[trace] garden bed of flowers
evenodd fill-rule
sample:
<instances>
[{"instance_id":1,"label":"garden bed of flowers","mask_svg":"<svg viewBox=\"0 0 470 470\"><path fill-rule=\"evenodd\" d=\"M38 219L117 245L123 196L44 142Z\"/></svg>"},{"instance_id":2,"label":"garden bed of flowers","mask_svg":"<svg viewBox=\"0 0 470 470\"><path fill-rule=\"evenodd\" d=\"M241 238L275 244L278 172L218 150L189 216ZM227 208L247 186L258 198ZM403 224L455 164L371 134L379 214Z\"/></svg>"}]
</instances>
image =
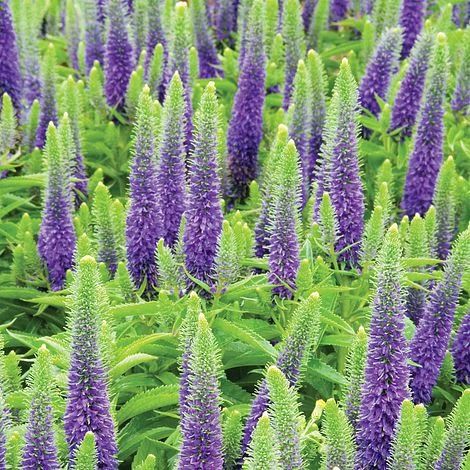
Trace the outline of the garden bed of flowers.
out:
<instances>
[{"instance_id":1,"label":"garden bed of flowers","mask_svg":"<svg viewBox=\"0 0 470 470\"><path fill-rule=\"evenodd\" d=\"M470 130L470 38L468 2L457 0L187 0L0 0L0 470L108 469L179 470L470 470Z\"/></svg>"}]
</instances>

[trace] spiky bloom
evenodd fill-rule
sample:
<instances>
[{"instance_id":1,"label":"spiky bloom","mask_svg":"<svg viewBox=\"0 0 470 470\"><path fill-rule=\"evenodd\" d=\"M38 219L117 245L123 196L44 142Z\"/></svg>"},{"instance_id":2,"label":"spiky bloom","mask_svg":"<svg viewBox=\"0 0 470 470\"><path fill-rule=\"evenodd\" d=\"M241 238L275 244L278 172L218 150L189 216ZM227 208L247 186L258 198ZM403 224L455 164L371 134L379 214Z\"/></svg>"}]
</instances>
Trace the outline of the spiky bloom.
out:
<instances>
[{"instance_id":1,"label":"spiky bloom","mask_svg":"<svg viewBox=\"0 0 470 470\"><path fill-rule=\"evenodd\" d=\"M445 34L439 32L426 79L426 88L421 102L416 132L413 141L413 148L409 158L407 174L401 206L408 215L412 216L416 213L424 214L431 204L436 180L443 156L443 115L444 111L443 104L446 88L448 64L448 53L447 40Z\"/></svg>"},{"instance_id":2,"label":"spiky bloom","mask_svg":"<svg viewBox=\"0 0 470 470\"><path fill-rule=\"evenodd\" d=\"M309 140L311 124L312 108L313 104L311 98L311 86L310 79L304 60L299 60L296 73L293 84L293 90L288 115L288 120L289 134L294 141L300 158L302 179L301 185L302 205L304 206L309 196L310 176L312 169L309 148Z\"/></svg>"},{"instance_id":3,"label":"spiky bloom","mask_svg":"<svg viewBox=\"0 0 470 470\"><path fill-rule=\"evenodd\" d=\"M210 78L218 75L218 68L219 62L211 29L208 23L208 17L204 0L196 0L190 3L190 11L191 15L196 47L198 52L199 62L199 74L200 78Z\"/></svg>"},{"instance_id":4,"label":"spiky bloom","mask_svg":"<svg viewBox=\"0 0 470 470\"><path fill-rule=\"evenodd\" d=\"M285 71L283 97L283 108L287 110L291 100L293 89L294 80L299 60L303 58L305 51L304 34L301 15L301 6L299 0L285 0L283 5L282 22L282 36L284 40L285 48Z\"/></svg>"},{"instance_id":5,"label":"spiky bloom","mask_svg":"<svg viewBox=\"0 0 470 470\"><path fill-rule=\"evenodd\" d=\"M108 5L108 33L105 48L104 66L105 76L105 92L108 105L112 107L122 108L124 103L131 74L134 68L134 55L127 28L127 16L126 7L122 0L109 0Z\"/></svg>"},{"instance_id":6,"label":"spiky bloom","mask_svg":"<svg viewBox=\"0 0 470 470\"><path fill-rule=\"evenodd\" d=\"M470 428L468 425L468 418L470 415L470 389L465 389L461 396L455 405L450 416L450 424L446 436L443 449L440 457L435 466L435 470L459 470L464 459L466 450L468 453L468 444L470 440Z\"/></svg>"},{"instance_id":7,"label":"spiky bloom","mask_svg":"<svg viewBox=\"0 0 470 470\"><path fill-rule=\"evenodd\" d=\"M344 392L345 412L351 424L356 428L359 417L359 412L361 401L361 391L363 386L365 370L367 347L368 337L362 325L357 332L347 358L346 369L347 380L348 384Z\"/></svg>"},{"instance_id":8,"label":"spiky bloom","mask_svg":"<svg viewBox=\"0 0 470 470\"><path fill-rule=\"evenodd\" d=\"M264 7L264 35L265 53L268 58L272 58L272 48L274 41L279 29L279 0L266 0ZM277 66L281 66L281 63L275 62ZM278 52L283 53L284 52L282 47L282 52L280 51ZM282 43L282 37L281 40Z\"/></svg>"},{"instance_id":9,"label":"spiky bloom","mask_svg":"<svg viewBox=\"0 0 470 470\"><path fill-rule=\"evenodd\" d=\"M98 246L98 261L105 263L111 273L115 272L117 268L118 259L115 236L112 218L111 196L107 187L101 182L99 182L94 192L93 207L93 214L95 225L95 233Z\"/></svg>"},{"instance_id":10,"label":"spiky bloom","mask_svg":"<svg viewBox=\"0 0 470 470\"><path fill-rule=\"evenodd\" d=\"M163 118L161 134L159 145L159 155L156 182L156 189L158 196L158 210L161 215L162 236L166 244L172 247L178 238L178 232L182 216L185 210L185 159L186 151L184 146L185 136L185 109L184 84L176 71L168 87L163 110Z\"/></svg>"},{"instance_id":11,"label":"spiky bloom","mask_svg":"<svg viewBox=\"0 0 470 470\"><path fill-rule=\"evenodd\" d=\"M234 470L237 468L237 464L241 456L240 453L240 446L242 435L243 426L240 412L237 410L232 410L224 409L223 432L223 440L224 462L224 467L228 470Z\"/></svg>"},{"instance_id":12,"label":"spiky bloom","mask_svg":"<svg viewBox=\"0 0 470 470\"><path fill-rule=\"evenodd\" d=\"M417 452L416 437L417 439L417 425L414 404L407 399L402 402L400 417L397 423L393 440L391 452L388 461L388 468L391 470L415 470L415 455Z\"/></svg>"},{"instance_id":13,"label":"spiky bloom","mask_svg":"<svg viewBox=\"0 0 470 470\"><path fill-rule=\"evenodd\" d=\"M331 0L330 5L330 22L338 22L342 20L346 17L349 7L349 0Z\"/></svg>"},{"instance_id":14,"label":"spiky bloom","mask_svg":"<svg viewBox=\"0 0 470 470\"><path fill-rule=\"evenodd\" d=\"M403 0L400 19L400 25L403 30L403 47L401 52L402 58L408 57L423 27L426 6L426 2L423 0Z\"/></svg>"},{"instance_id":15,"label":"spiky bloom","mask_svg":"<svg viewBox=\"0 0 470 470\"><path fill-rule=\"evenodd\" d=\"M357 435L358 451L356 461L356 468L360 469L375 468L379 470L385 470L393 435L394 427L399 416L402 401L408 396L407 386L408 382L407 355L406 341L404 335L404 304L403 271L401 260L401 245L398 228L395 223L387 233L377 263L376 291L374 296L368 348Z\"/></svg>"},{"instance_id":16,"label":"spiky bloom","mask_svg":"<svg viewBox=\"0 0 470 470\"><path fill-rule=\"evenodd\" d=\"M131 23L133 32L132 36L134 47L135 60L138 61L140 55L143 51L147 51L147 42L149 31L149 19L151 15L149 9L149 4L148 0L135 0L135 2L131 17ZM154 15L156 12L152 12Z\"/></svg>"},{"instance_id":17,"label":"spiky bloom","mask_svg":"<svg viewBox=\"0 0 470 470\"><path fill-rule=\"evenodd\" d=\"M391 124L391 131L401 128L400 134L403 136L411 136L414 125L418 114L421 98L424 90L425 80L434 41L433 34L429 31L424 31L416 41L410 55L408 68L406 72L394 101L392 109Z\"/></svg>"},{"instance_id":18,"label":"spiky bloom","mask_svg":"<svg viewBox=\"0 0 470 470\"><path fill-rule=\"evenodd\" d=\"M60 466L58 461L57 450L55 443L51 391L53 388L53 380L51 370L51 361L50 354L44 344L38 351L37 358L31 369L30 384L31 401L28 421L25 439L26 444L23 450L23 455L21 468L27 470L36 470L39 468L50 470L59 470Z\"/></svg>"},{"instance_id":19,"label":"spiky bloom","mask_svg":"<svg viewBox=\"0 0 470 470\"><path fill-rule=\"evenodd\" d=\"M441 454L443 448L445 435L445 422L442 417L438 416L434 422L433 426L429 430L429 436L425 444L423 449L422 468L430 469L434 469L435 465Z\"/></svg>"},{"instance_id":20,"label":"spiky bloom","mask_svg":"<svg viewBox=\"0 0 470 470\"><path fill-rule=\"evenodd\" d=\"M462 320L461 324L458 331L452 346L452 353L457 379L460 383L469 384L470 382L470 348L467 346L470 342L470 315L468 312Z\"/></svg>"},{"instance_id":21,"label":"spiky bloom","mask_svg":"<svg viewBox=\"0 0 470 470\"><path fill-rule=\"evenodd\" d=\"M3 156L13 150L16 145L17 139L17 121L12 101L10 97L7 93L4 93L2 97L0 111L0 156Z\"/></svg>"},{"instance_id":22,"label":"spiky bloom","mask_svg":"<svg viewBox=\"0 0 470 470\"><path fill-rule=\"evenodd\" d=\"M189 188L185 215L186 219L184 238L184 249L187 269L195 277L206 282L209 280L214 264L217 248L217 243L221 234L223 218L220 199L220 182L217 170L218 146L218 107L215 86L211 81L207 86L202 96L198 111L195 116L195 123L193 147L190 158L189 179Z\"/></svg>"},{"instance_id":23,"label":"spiky bloom","mask_svg":"<svg viewBox=\"0 0 470 470\"><path fill-rule=\"evenodd\" d=\"M252 439L243 466L243 470L279 470L280 468L278 455L279 451L274 431L271 425L269 415L265 411L259 419L255 429L254 428Z\"/></svg>"},{"instance_id":24,"label":"spiky bloom","mask_svg":"<svg viewBox=\"0 0 470 470\"><path fill-rule=\"evenodd\" d=\"M67 0L65 7L65 35L67 39L67 51L73 68L79 71L78 54L77 56L78 49L78 45L80 41L80 27L77 9L74 4L73 0Z\"/></svg>"},{"instance_id":25,"label":"spiky bloom","mask_svg":"<svg viewBox=\"0 0 470 470\"><path fill-rule=\"evenodd\" d=\"M228 195L234 199L243 199L247 197L249 184L258 176L258 148L262 138L262 114L265 96L265 81L266 77L265 66L265 56L263 42L263 2L259 0L254 0L251 10L247 35L246 56L241 65L240 75L238 83L238 89L235 95L232 116L229 125L227 142L228 146Z\"/></svg>"},{"instance_id":26,"label":"spiky bloom","mask_svg":"<svg viewBox=\"0 0 470 470\"><path fill-rule=\"evenodd\" d=\"M307 0L303 2L302 13L302 17L304 29L307 33L309 30L313 15L316 4L316 0Z\"/></svg>"},{"instance_id":27,"label":"spiky bloom","mask_svg":"<svg viewBox=\"0 0 470 470\"><path fill-rule=\"evenodd\" d=\"M291 387L289 381L278 367L273 365L268 368L266 375L266 381L268 389L270 402L269 413L272 417L274 431L276 436L279 447L279 462L281 467L290 470L302 468L303 464L299 432L299 407L295 388Z\"/></svg>"},{"instance_id":28,"label":"spiky bloom","mask_svg":"<svg viewBox=\"0 0 470 470\"><path fill-rule=\"evenodd\" d=\"M42 149L44 147L46 140L46 134L50 121L57 125L58 119L57 113L56 92L56 75L55 71L56 63L55 47L50 43L45 55L42 66L42 82L43 82L41 98L40 115L39 123L37 128L36 135L35 146Z\"/></svg>"},{"instance_id":29,"label":"spiky bloom","mask_svg":"<svg viewBox=\"0 0 470 470\"><path fill-rule=\"evenodd\" d=\"M320 55L315 51L309 50L307 57L307 69L310 77L311 93L311 106L312 110L310 130L309 151L309 164L310 168L309 177L311 183L322 143L322 137L326 114L326 104L325 100L326 88L327 83L324 66Z\"/></svg>"},{"instance_id":30,"label":"spiky bloom","mask_svg":"<svg viewBox=\"0 0 470 470\"><path fill-rule=\"evenodd\" d=\"M325 253L332 253L337 240L338 232L338 224L336 214L331 202L331 199L328 192L324 192L321 201L319 208L318 221L320 232L320 237Z\"/></svg>"},{"instance_id":31,"label":"spiky bloom","mask_svg":"<svg viewBox=\"0 0 470 470\"><path fill-rule=\"evenodd\" d=\"M315 346L318 340L320 311L321 307L321 301L318 293L314 292L307 299L303 301L295 311L289 326L289 330L276 362L277 366L287 378L291 386L295 387L300 377L300 374L303 366L308 360L311 348ZM246 422L242 444L242 452L245 453L251 440L252 434L261 416L267 409L269 402L269 395L266 380L263 380L252 403L250 414Z\"/></svg>"},{"instance_id":32,"label":"spiky bloom","mask_svg":"<svg viewBox=\"0 0 470 470\"><path fill-rule=\"evenodd\" d=\"M393 74L397 71L399 57L402 41L402 36L401 29L397 28L393 28L385 31L382 35L378 43L375 51L368 64L359 88L359 98L361 106L372 113L374 116L378 116L380 112L380 108L377 97L385 101Z\"/></svg>"},{"instance_id":33,"label":"spiky bloom","mask_svg":"<svg viewBox=\"0 0 470 470\"><path fill-rule=\"evenodd\" d=\"M219 404L220 400L219 382L218 378L220 373L220 358L216 340L203 314L200 313L192 346L191 356L188 364L189 368L187 404L181 417L181 427L183 439L181 447L178 468L187 470L194 469L203 470L208 468L216 470L221 470L223 466L222 435Z\"/></svg>"},{"instance_id":34,"label":"spiky bloom","mask_svg":"<svg viewBox=\"0 0 470 470\"><path fill-rule=\"evenodd\" d=\"M0 470L6 470L6 453L7 449L6 447L7 443L6 434L8 423L7 413L7 409L4 400L3 394L3 390L0 389Z\"/></svg>"},{"instance_id":35,"label":"spiky bloom","mask_svg":"<svg viewBox=\"0 0 470 470\"><path fill-rule=\"evenodd\" d=\"M75 456L74 470L93 470L97 468L97 455L96 450L95 437L93 433L89 431L85 435L81 443L77 448Z\"/></svg>"},{"instance_id":36,"label":"spiky bloom","mask_svg":"<svg viewBox=\"0 0 470 470\"><path fill-rule=\"evenodd\" d=\"M426 258L430 257L430 252L427 237L425 223L424 219L417 213L409 225L409 230L405 253L408 258ZM406 302L406 309L407 315L417 325L422 317L424 312L426 300L426 292L422 289L417 289L412 287L408 290Z\"/></svg>"},{"instance_id":37,"label":"spiky bloom","mask_svg":"<svg viewBox=\"0 0 470 470\"><path fill-rule=\"evenodd\" d=\"M394 27L399 23L400 12L401 8L402 0L378 0L373 2L372 21L375 31L375 37L380 38L386 29Z\"/></svg>"},{"instance_id":38,"label":"spiky bloom","mask_svg":"<svg viewBox=\"0 0 470 470\"><path fill-rule=\"evenodd\" d=\"M464 270L470 264L470 229L468 229L459 236L447 261L445 266L443 279L434 285L416 332L410 344L410 357L419 366L411 366L411 380L410 385L413 392L413 398L416 403L428 403L431 399L431 393L439 375L439 371L445 355L450 336Z\"/></svg>"},{"instance_id":39,"label":"spiky bloom","mask_svg":"<svg viewBox=\"0 0 470 470\"><path fill-rule=\"evenodd\" d=\"M324 191L328 191L334 208L338 223L338 237L335 249L341 253L340 258L353 265L357 261L363 229L364 207L364 197L362 184L359 174L359 160L358 156L357 125L358 101L357 86L348 63L347 59L343 59L335 84L331 106L325 129L325 138L322 148L322 165L319 176L317 195L321 197Z\"/></svg>"},{"instance_id":40,"label":"spiky bloom","mask_svg":"<svg viewBox=\"0 0 470 470\"><path fill-rule=\"evenodd\" d=\"M455 233L456 225L456 178L455 163L451 155L443 164L438 175L433 198L433 205L436 209L436 232L437 254L440 259L445 260L450 252L451 243Z\"/></svg>"},{"instance_id":41,"label":"spiky bloom","mask_svg":"<svg viewBox=\"0 0 470 470\"><path fill-rule=\"evenodd\" d=\"M241 272L240 259L237 244L236 236L234 231L227 220L223 220L222 229L217 248L217 252L214 264L215 264L215 279L218 287L223 289L232 283L238 280Z\"/></svg>"},{"instance_id":42,"label":"spiky bloom","mask_svg":"<svg viewBox=\"0 0 470 470\"><path fill-rule=\"evenodd\" d=\"M300 256L299 237L297 231L300 221L300 202L301 180L298 154L294 143L291 139L287 144L279 166L277 170L276 181L277 186L273 201L270 228L271 233L269 251L269 282L274 285L273 293L285 298L290 298L295 287L295 281L300 262Z\"/></svg>"},{"instance_id":43,"label":"spiky bloom","mask_svg":"<svg viewBox=\"0 0 470 470\"><path fill-rule=\"evenodd\" d=\"M95 0L85 0L84 5L85 41L85 61L87 74L89 73L94 64L96 60L102 65L104 61L103 23L105 7L101 1L101 4Z\"/></svg>"},{"instance_id":44,"label":"spiky bloom","mask_svg":"<svg viewBox=\"0 0 470 470\"><path fill-rule=\"evenodd\" d=\"M20 103L22 95L22 82L16 36L13 26L12 16L9 5L9 1L1 0L0 3L0 97L6 92L10 96L16 109L20 110Z\"/></svg>"},{"instance_id":45,"label":"spiky bloom","mask_svg":"<svg viewBox=\"0 0 470 470\"><path fill-rule=\"evenodd\" d=\"M328 28L329 11L330 5L330 0L318 0L316 4L311 22L309 27L307 43L309 48L319 48L321 41L321 34L324 30Z\"/></svg>"},{"instance_id":46,"label":"spiky bloom","mask_svg":"<svg viewBox=\"0 0 470 470\"><path fill-rule=\"evenodd\" d=\"M186 105L185 115L186 143L185 141L186 149L189 150L192 138L192 88L189 63L189 53L191 42L190 33L190 24L187 6L186 2L177 2L173 16L171 29L172 33L169 42L169 48L168 65L166 69L166 82L169 83L176 72L178 72L184 87L184 93Z\"/></svg>"},{"instance_id":47,"label":"spiky bloom","mask_svg":"<svg viewBox=\"0 0 470 470\"><path fill-rule=\"evenodd\" d=\"M365 265L372 262L376 259L378 253L382 242L385 229L385 222L384 211L381 205L375 206L371 215L365 226L363 240L361 250L361 264Z\"/></svg>"},{"instance_id":48,"label":"spiky bloom","mask_svg":"<svg viewBox=\"0 0 470 470\"><path fill-rule=\"evenodd\" d=\"M465 44L457 77L457 80L451 105L453 111L461 111L464 115L468 115L470 111L470 37L470 28L467 28L464 34L463 39Z\"/></svg>"},{"instance_id":49,"label":"spiky bloom","mask_svg":"<svg viewBox=\"0 0 470 470\"><path fill-rule=\"evenodd\" d=\"M68 171L55 126L51 123L48 128L46 141L45 152L47 164L47 179L43 212L38 241L38 251L47 269L49 281L53 290L61 290L64 284L66 272L72 265L76 239L72 219L69 185L63 183L68 181Z\"/></svg>"},{"instance_id":50,"label":"spiky bloom","mask_svg":"<svg viewBox=\"0 0 470 470\"><path fill-rule=\"evenodd\" d=\"M157 242L161 235L161 220L157 183L155 128L153 109L153 104L149 89L146 85L142 91L137 112L134 142L134 158L131 166L130 181L130 206L126 222L126 240L128 268L135 286L140 287L145 281L148 289L152 289L156 284L156 278L157 272L154 254Z\"/></svg>"},{"instance_id":51,"label":"spiky bloom","mask_svg":"<svg viewBox=\"0 0 470 470\"><path fill-rule=\"evenodd\" d=\"M69 449L71 462L75 458L77 450L88 431L93 431L96 441L98 468L111 470L118 468L116 439L114 425L111 413L106 380L107 376L101 356L99 334L101 322L107 313L107 308L104 289L100 282L100 275L96 261L91 256L86 256L80 260L72 288L70 317L71 341L71 350L70 365L68 373L68 392L64 423L65 434Z\"/></svg>"},{"instance_id":52,"label":"spiky bloom","mask_svg":"<svg viewBox=\"0 0 470 470\"><path fill-rule=\"evenodd\" d=\"M62 93L60 107L69 115L74 147L74 155L69 155L72 181L72 187L75 193L75 206L78 208L83 198L86 197L88 191L87 188L88 183L85 168L81 147L81 126L80 121L82 118L82 104L78 85L70 75L62 87Z\"/></svg>"},{"instance_id":53,"label":"spiky bloom","mask_svg":"<svg viewBox=\"0 0 470 470\"><path fill-rule=\"evenodd\" d=\"M236 28L236 6L234 0L220 0L217 10L216 23L215 27L216 31L217 39L222 42L226 41L230 41L232 35Z\"/></svg>"},{"instance_id":54,"label":"spiky bloom","mask_svg":"<svg viewBox=\"0 0 470 470\"><path fill-rule=\"evenodd\" d=\"M280 164L284 151L286 145L288 141L288 128L283 124L279 124L276 135L268 155L263 172L263 176L261 188L262 196L262 202L261 211L255 227L255 255L260 258L264 257L269 252L270 238L269 224L271 215L273 211L273 205L276 188L276 170Z\"/></svg>"},{"instance_id":55,"label":"spiky bloom","mask_svg":"<svg viewBox=\"0 0 470 470\"><path fill-rule=\"evenodd\" d=\"M343 410L338 407L338 405L333 398L327 400L323 411L324 417L322 428L322 432L326 440L326 445L323 464L325 469L332 469L336 467L346 470L353 470L354 466L355 448L352 428Z\"/></svg>"},{"instance_id":56,"label":"spiky bloom","mask_svg":"<svg viewBox=\"0 0 470 470\"><path fill-rule=\"evenodd\" d=\"M148 76L150 64L155 52L155 48L159 43L165 53L165 64L167 57L167 39L164 32L161 19L162 9L162 2L159 0L148 0L148 32L146 48L147 54L145 68Z\"/></svg>"}]
</instances>

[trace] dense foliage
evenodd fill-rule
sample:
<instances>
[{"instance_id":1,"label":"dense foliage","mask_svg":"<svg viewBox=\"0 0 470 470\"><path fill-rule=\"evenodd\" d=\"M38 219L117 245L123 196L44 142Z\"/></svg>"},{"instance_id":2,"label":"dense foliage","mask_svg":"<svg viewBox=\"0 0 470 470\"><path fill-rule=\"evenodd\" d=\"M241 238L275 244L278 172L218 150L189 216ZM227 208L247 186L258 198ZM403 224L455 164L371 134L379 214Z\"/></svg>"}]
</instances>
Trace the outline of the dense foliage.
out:
<instances>
[{"instance_id":1,"label":"dense foliage","mask_svg":"<svg viewBox=\"0 0 470 470\"><path fill-rule=\"evenodd\" d=\"M0 0L0 469L191 469L458 470L470 468L470 180L470 39L468 2L412 0L187 0Z\"/></svg>"}]
</instances>

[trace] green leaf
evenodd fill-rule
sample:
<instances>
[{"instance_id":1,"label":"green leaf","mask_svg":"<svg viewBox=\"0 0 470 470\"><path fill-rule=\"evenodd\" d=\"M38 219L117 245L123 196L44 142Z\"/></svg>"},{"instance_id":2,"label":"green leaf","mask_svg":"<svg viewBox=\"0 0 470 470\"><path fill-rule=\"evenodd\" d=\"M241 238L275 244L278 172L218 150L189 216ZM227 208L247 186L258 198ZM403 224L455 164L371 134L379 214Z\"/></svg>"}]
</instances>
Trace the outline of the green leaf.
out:
<instances>
[{"instance_id":1,"label":"green leaf","mask_svg":"<svg viewBox=\"0 0 470 470\"><path fill-rule=\"evenodd\" d=\"M343 375L338 372L330 366L319 359L314 357L312 357L309 361L305 378L306 381L314 385L316 379L319 377L328 381L334 383L341 385L347 385L347 382Z\"/></svg>"},{"instance_id":2,"label":"green leaf","mask_svg":"<svg viewBox=\"0 0 470 470\"><path fill-rule=\"evenodd\" d=\"M122 360L113 367L111 369L109 372L111 379L115 379L123 374L130 369L140 364L152 361L158 358L155 356L143 353L138 353L129 356Z\"/></svg>"}]
</instances>

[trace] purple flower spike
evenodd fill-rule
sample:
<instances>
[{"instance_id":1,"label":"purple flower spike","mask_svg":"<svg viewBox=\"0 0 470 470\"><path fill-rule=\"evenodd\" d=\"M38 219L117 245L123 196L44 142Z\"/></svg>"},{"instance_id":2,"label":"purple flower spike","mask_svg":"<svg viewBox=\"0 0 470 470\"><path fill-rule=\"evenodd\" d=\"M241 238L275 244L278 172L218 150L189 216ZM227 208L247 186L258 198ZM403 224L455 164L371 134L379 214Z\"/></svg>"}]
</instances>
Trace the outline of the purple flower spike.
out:
<instances>
[{"instance_id":1,"label":"purple flower spike","mask_svg":"<svg viewBox=\"0 0 470 470\"><path fill-rule=\"evenodd\" d=\"M463 39L465 44L459 71L457 76L457 80L455 89L451 104L452 110L455 112L461 111L465 115L469 115L470 111L470 28L467 27Z\"/></svg>"},{"instance_id":2,"label":"purple flower spike","mask_svg":"<svg viewBox=\"0 0 470 470\"><path fill-rule=\"evenodd\" d=\"M13 27L12 18L8 1L0 0L0 98L4 93L8 93L16 110L20 110L20 104L22 93L22 80L19 62L19 57L15 32Z\"/></svg>"},{"instance_id":3,"label":"purple flower spike","mask_svg":"<svg viewBox=\"0 0 470 470\"><path fill-rule=\"evenodd\" d=\"M118 470L118 463L116 457L118 452L113 419L111 415L107 386L107 375L100 356L99 331L102 319L101 314L106 306L103 300L100 282L100 275L96 261L91 256L86 256L80 260L74 281L70 315L71 333L72 338L70 364L68 375L68 391L66 409L64 419L64 428L70 456L71 464L77 449L88 431L93 432L96 440L96 448L98 460L98 468L106 470Z\"/></svg>"},{"instance_id":4,"label":"purple flower spike","mask_svg":"<svg viewBox=\"0 0 470 470\"><path fill-rule=\"evenodd\" d=\"M330 22L337 22L342 20L346 17L349 7L349 0L332 0L330 6Z\"/></svg>"},{"instance_id":5,"label":"purple flower spike","mask_svg":"<svg viewBox=\"0 0 470 470\"><path fill-rule=\"evenodd\" d=\"M401 262L401 244L398 228L395 223L388 231L378 260L376 286L376 292L374 297L365 371L357 433L358 452L356 458L356 470L386 470L395 427L403 400L408 397L408 385L407 349L404 334L404 304L403 273Z\"/></svg>"},{"instance_id":6,"label":"purple flower spike","mask_svg":"<svg viewBox=\"0 0 470 470\"><path fill-rule=\"evenodd\" d=\"M302 18L305 32L309 32L310 24L316 4L316 0L305 0L303 4L302 14Z\"/></svg>"},{"instance_id":7,"label":"purple flower spike","mask_svg":"<svg viewBox=\"0 0 470 470\"><path fill-rule=\"evenodd\" d=\"M165 64L168 56L167 43L161 20L162 5L160 0L149 0L149 24L146 49L147 53L146 60L146 69L147 73L154 51L157 44L162 44L165 56Z\"/></svg>"},{"instance_id":8,"label":"purple flower spike","mask_svg":"<svg viewBox=\"0 0 470 470\"><path fill-rule=\"evenodd\" d=\"M185 208L186 187L185 174L185 160L186 152L184 144L185 136L185 105L184 87L179 75L176 71L167 89L163 112L163 122L161 140L159 147L159 157L156 181L156 189L158 196L159 214L161 214L162 233L160 235L168 246L173 247L178 238L178 234L181 221Z\"/></svg>"},{"instance_id":9,"label":"purple flower spike","mask_svg":"<svg viewBox=\"0 0 470 470\"><path fill-rule=\"evenodd\" d=\"M426 0L403 0L401 11L400 25L403 30L403 46L401 54L403 59L404 58L408 57L413 47L415 42L423 27L426 4Z\"/></svg>"},{"instance_id":10,"label":"purple flower spike","mask_svg":"<svg viewBox=\"0 0 470 470\"><path fill-rule=\"evenodd\" d=\"M444 110L443 105L446 88L448 65L448 53L446 35L440 32L437 36L437 43L431 59L431 63L426 82L426 88L420 109L416 132L414 136L413 149L409 158L408 168L402 201L401 205L407 215L411 217L416 213L423 215L431 205L437 176L443 159L443 118Z\"/></svg>"},{"instance_id":11,"label":"purple flower spike","mask_svg":"<svg viewBox=\"0 0 470 470\"><path fill-rule=\"evenodd\" d=\"M103 32L104 14L105 8L104 1L98 2L95 0L86 0L84 7L85 23L85 59L87 74L88 74L93 66L95 60L102 64L103 64L104 55Z\"/></svg>"},{"instance_id":12,"label":"purple flower spike","mask_svg":"<svg viewBox=\"0 0 470 470\"><path fill-rule=\"evenodd\" d=\"M127 26L127 7L122 0L109 0L108 5L108 14L109 28L105 51L105 92L108 106L120 108L124 105L127 90L131 74L134 68L134 55L132 46L129 38Z\"/></svg>"},{"instance_id":13,"label":"purple flower spike","mask_svg":"<svg viewBox=\"0 0 470 470\"><path fill-rule=\"evenodd\" d=\"M155 127L152 99L149 88L145 86L141 94L137 111L134 148L134 159L131 166L130 183L130 206L127 218L126 227L127 265L132 278L138 288L146 281L147 290L151 290L157 283L157 269L155 259L155 251L157 243L161 235L161 215L159 211L156 170Z\"/></svg>"},{"instance_id":14,"label":"purple flower spike","mask_svg":"<svg viewBox=\"0 0 470 470\"><path fill-rule=\"evenodd\" d=\"M427 404L431 401L432 389L436 383L449 341L464 270L470 264L470 228L460 235L455 244L451 254L446 263L443 279L434 285L427 303L423 317L420 322L410 345L410 358L416 363L421 367L411 366L411 380L410 384L415 402Z\"/></svg>"},{"instance_id":15,"label":"purple flower spike","mask_svg":"<svg viewBox=\"0 0 470 470\"><path fill-rule=\"evenodd\" d=\"M402 81L394 102L392 110L391 123L391 131L401 128L401 136L410 137L418 114L421 98L424 90L425 80L434 41L434 37L429 31L425 31L416 41L410 55L408 69Z\"/></svg>"},{"instance_id":16,"label":"purple flower spike","mask_svg":"<svg viewBox=\"0 0 470 470\"><path fill-rule=\"evenodd\" d=\"M470 384L470 349L468 346L470 343L470 314L468 311L462 320L462 321L456 337L452 346L452 355L454 360L454 364L458 381L465 384Z\"/></svg>"},{"instance_id":17,"label":"purple flower spike","mask_svg":"<svg viewBox=\"0 0 470 470\"><path fill-rule=\"evenodd\" d=\"M198 52L199 62L199 74L200 78L207 78L216 77L218 74L218 70L219 62L211 29L208 23L208 19L205 6L205 0L194 0L190 2L190 8L194 32L196 47Z\"/></svg>"},{"instance_id":18,"label":"purple flower spike","mask_svg":"<svg viewBox=\"0 0 470 470\"><path fill-rule=\"evenodd\" d=\"M214 82L209 82L201 99L200 105L195 117L194 148L190 157L189 181L184 238L185 263L189 272L195 277L205 282L209 281L212 270L217 249L217 244L221 233L223 216L221 208L220 193L220 182L217 170L218 128L218 107Z\"/></svg>"},{"instance_id":19,"label":"purple flower spike","mask_svg":"<svg viewBox=\"0 0 470 470\"><path fill-rule=\"evenodd\" d=\"M56 126L58 121L56 95L56 72L55 74L56 58L54 45L50 44L45 54L44 61L42 65L42 80L43 84L41 96L40 117L36 133L36 137L35 146L42 149L44 147L46 140L46 135L50 121L53 122Z\"/></svg>"},{"instance_id":20,"label":"purple flower spike","mask_svg":"<svg viewBox=\"0 0 470 470\"><path fill-rule=\"evenodd\" d=\"M64 161L55 126L51 123L48 127L45 150L48 164L47 173L47 180L44 206L38 241L38 252L46 267L52 290L60 290L64 286L66 271L72 267L76 238L72 220L70 187L64 183L68 177L68 167Z\"/></svg>"},{"instance_id":21,"label":"purple flower spike","mask_svg":"<svg viewBox=\"0 0 470 470\"><path fill-rule=\"evenodd\" d=\"M262 114L265 96L265 80L266 76L265 67L265 56L263 42L263 22L262 18L263 4L261 0L255 0L251 9L245 58L242 63L238 87L234 100L232 115L228 131L228 196L232 199L245 199L248 194L249 183L257 177L258 171L258 148L263 135L262 126Z\"/></svg>"},{"instance_id":22,"label":"purple flower spike","mask_svg":"<svg viewBox=\"0 0 470 470\"><path fill-rule=\"evenodd\" d=\"M381 37L374 54L368 64L359 88L359 99L362 107L371 112L374 116L378 116L380 112L380 107L376 97L385 100L393 74L398 70L398 63L402 40L401 30L398 28L393 28L385 31Z\"/></svg>"},{"instance_id":23,"label":"purple flower spike","mask_svg":"<svg viewBox=\"0 0 470 470\"><path fill-rule=\"evenodd\" d=\"M236 23L235 6L233 0L220 0L217 11L216 22L217 39L220 41L228 41L230 45L231 36L236 28Z\"/></svg>"}]
</instances>

